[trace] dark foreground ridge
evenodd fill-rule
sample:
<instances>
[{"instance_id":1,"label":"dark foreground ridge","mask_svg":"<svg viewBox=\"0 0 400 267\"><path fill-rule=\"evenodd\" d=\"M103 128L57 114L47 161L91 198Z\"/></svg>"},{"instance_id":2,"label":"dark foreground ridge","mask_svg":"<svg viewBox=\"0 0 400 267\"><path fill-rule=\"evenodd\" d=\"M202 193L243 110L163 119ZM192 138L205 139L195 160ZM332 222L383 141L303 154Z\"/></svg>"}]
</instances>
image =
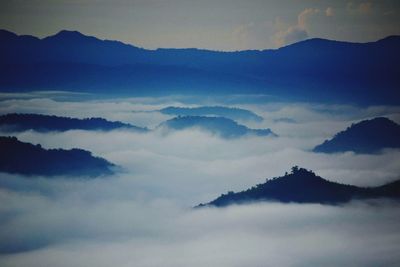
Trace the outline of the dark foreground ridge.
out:
<instances>
[{"instance_id":1,"label":"dark foreground ridge","mask_svg":"<svg viewBox=\"0 0 400 267\"><path fill-rule=\"evenodd\" d=\"M165 128L175 130L182 130L196 127L209 132L212 134L219 136L223 138L237 138L242 137L247 135L260 136L270 136L274 137L278 136L269 129L251 129L243 125L239 124L232 120L227 118L221 117L192 116L180 116L166 121L157 126L160 128Z\"/></svg>"},{"instance_id":2,"label":"dark foreground ridge","mask_svg":"<svg viewBox=\"0 0 400 267\"><path fill-rule=\"evenodd\" d=\"M191 107L177 107L172 106L164 108L159 111L164 114L180 116L218 116L228 118L234 120L262 121L263 119L262 117L249 110L238 108L227 107L221 106L204 106L189 108Z\"/></svg>"},{"instance_id":3,"label":"dark foreground ridge","mask_svg":"<svg viewBox=\"0 0 400 267\"><path fill-rule=\"evenodd\" d=\"M400 125L384 117L380 117L369 120L366 120L353 124L345 130L336 134L331 140L327 140L313 149L314 152L332 153L339 152L352 151L356 153L376 153L385 148L400 148Z\"/></svg>"},{"instance_id":4,"label":"dark foreground ridge","mask_svg":"<svg viewBox=\"0 0 400 267\"><path fill-rule=\"evenodd\" d=\"M264 183L243 191L235 193L229 192L206 204L201 204L197 207L210 206L222 207L234 204L246 204L254 202L266 201L270 201L288 203L313 203L334 205L348 202L352 200L358 200L374 198L391 198L400 199L400 180L378 187L368 188L359 187L351 185L340 184L323 179L311 171L296 166L292 168L292 172L281 177L273 178Z\"/></svg>"},{"instance_id":5,"label":"dark foreground ridge","mask_svg":"<svg viewBox=\"0 0 400 267\"><path fill-rule=\"evenodd\" d=\"M34 114L19 114L13 113L0 116L0 129L3 131L13 131L17 132L19 131L34 130L43 132L54 131L64 131L76 129L83 130L97 130L108 131L118 129L127 129L146 133L147 129L116 121L109 121L102 118L89 118L81 119L48 115Z\"/></svg>"},{"instance_id":6,"label":"dark foreground ridge","mask_svg":"<svg viewBox=\"0 0 400 267\"><path fill-rule=\"evenodd\" d=\"M91 152L85 150L79 149L63 150L65 149L44 149L39 144L35 145L19 141L16 137L0 137L0 172L4 172L16 174L29 175L58 176L64 175L69 176L87 176L94 177L104 175L109 175L113 174L112 168L116 166L102 158L92 156Z\"/></svg>"}]
</instances>

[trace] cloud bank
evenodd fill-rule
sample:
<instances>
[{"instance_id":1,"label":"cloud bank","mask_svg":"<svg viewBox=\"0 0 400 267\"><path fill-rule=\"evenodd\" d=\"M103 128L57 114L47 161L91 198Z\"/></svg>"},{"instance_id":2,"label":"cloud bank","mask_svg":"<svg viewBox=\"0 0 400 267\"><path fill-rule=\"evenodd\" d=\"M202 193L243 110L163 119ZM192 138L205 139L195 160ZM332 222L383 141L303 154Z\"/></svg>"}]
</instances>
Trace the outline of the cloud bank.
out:
<instances>
[{"instance_id":1,"label":"cloud bank","mask_svg":"<svg viewBox=\"0 0 400 267\"><path fill-rule=\"evenodd\" d=\"M400 150L387 150L375 155L360 155L345 153L328 155L312 153L309 149L355 121L376 116L387 116L399 122L400 108L390 106L361 107L296 103L256 103L242 102L234 105L249 109L265 117L263 122L247 122L247 126L257 128L269 127L279 134L280 138L246 137L235 140L226 140L195 129L186 130L164 135L160 132L138 133L122 130L104 132L75 130L63 132L41 133L30 131L14 134L22 141L42 144L46 148L67 148L78 147L89 150L122 167L123 171L114 176L98 179L71 179L67 177L27 177L0 173L0 266L9 266L256 266L397 266L400 262L397 251L400 244L399 203L375 201L364 203L355 202L342 207L269 203L223 208L191 209L196 204L208 201L229 190L238 191L262 182L267 178L281 175L293 165L305 167L330 180L359 185L379 185L399 178L400 166ZM46 98L22 99L4 99L0 104L0 112L30 112L77 117L101 117L149 127L171 117L150 111L170 105L186 106L191 104L178 99L123 99L76 101L70 99L62 101ZM294 121L288 122L278 118L288 118Z\"/></svg>"}]
</instances>

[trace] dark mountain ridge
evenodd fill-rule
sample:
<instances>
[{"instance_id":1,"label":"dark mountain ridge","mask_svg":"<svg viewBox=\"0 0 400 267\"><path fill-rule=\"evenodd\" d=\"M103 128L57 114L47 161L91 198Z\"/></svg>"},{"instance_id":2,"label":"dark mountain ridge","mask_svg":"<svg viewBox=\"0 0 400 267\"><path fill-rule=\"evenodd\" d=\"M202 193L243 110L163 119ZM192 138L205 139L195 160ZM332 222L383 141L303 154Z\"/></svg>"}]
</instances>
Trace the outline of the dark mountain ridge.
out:
<instances>
[{"instance_id":1,"label":"dark mountain ridge","mask_svg":"<svg viewBox=\"0 0 400 267\"><path fill-rule=\"evenodd\" d=\"M0 115L0 131L5 132L19 132L29 130L33 130L41 132L79 130L93 130L108 131L122 129L142 133L146 133L150 131L149 129L135 126L117 121L109 121L102 118L92 118L80 119L50 115L32 114L24 114L12 113L10 114ZM175 131L191 128L198 128L219 136L223 138L238 138L246 135L267 136L278 136L269 129L251 129L228 118L211 116L212 117L202 116L179 116L172 119L162 122L156 129L177 130ZM228 110L222 109L222 111L233 112L237 110ZM244 115L250 115L246 113Z\"/></svg>"},{"instance_id":2,"label":"dark mountain ridge","mask_svg":"<svg viewBox=\"0 0 400 267\"><path fill-rule=\"evenodd\" d=\"M287 173L283 176L268 180L264 183L243 191L235 193L231 192L224 194L212 201L206 204L201 204L197 207L210 206L222 207L234 204L244 204L263 201L267 201L289 203L313 203L335 205L348 202L352 200L359 200L377 198L389 198L400 199L400 180L378 187L359 187L351 185L340 184L326 180L311 171L295 166L289 174Z\"/></svg>"},{"instance_id":3,"label":"dark mountain ridge","mask_svg":"<svg viewBox=\"0 0 400 267\"><path fill-rule=\"evenodd\" d=\"M42 90L46 88L113 93L142 94L148 95L173 93L196 94L222 94L231 93L254 94L270 94L290 99L300 99L368 103L399 103L400 69L398 65L400 56L397 52L400 47L400 36L393 36L371 43L353 43L316 39L311 39L274 50L255 50L232 52L223 52L195 49L167 49L147 50L116 41L102 40L71 31L62 31L58 34L41 39L30 36L21 36L2 30L0 34L0 70L4 74L0 78L0 89L4 91L25 90Z\"/></svg>"},{"instance_id":4,"label":"dark mountain ridge","mask_svg":"<svg viewBox=\"0 0 400 267\"><path fill-rule=\"evenodd\" d=\"M6 137L2 136L0 139L0 149L3 153L0 153L0 172L4 172L31 176L35 175L50 176L86 176L93 177L113 174L113 168L115 165L102 158L92 156L91 152L84 150L75 148L70 150L58 149L44 149L39 145L35 145L19 141L16 137Z\"/></svg>"},{"instance_id":5,"label":"dark mountain ridge","mask_svg":"<svg viewBox=\"0 0 400 267\"><path fill-rule=\"evenodd\" d=\"M91 118L81 119L65 117L61 117L52 115L30 114L22 114L12 113L10 114L0 115L0 130L5 131L17 131L33 130L45 132L50 131L64 131L76 129L85 130L97 130L108 131L118 129L126 129L141 132L149 131L147 129L116 121L112 122L101 118Z\"/></svg>"},{"instance_id":6,"label":"dark mountain ridge","mask_svg":"<svg viewBox=\"0 0 400 267\"><path fill-rule=\"evenodd\" d=\"M239 124L232 120L227 118L221 117L192 116L179 116L172 119L166 121L162 123L157 127L160 129L165 128L169 130L181 130L193 128L198 128L206 131L223 138L239 138L247 135L260 136L269 136L274 137L278 136L269 129L251 129L243 125Z\"/></svg>"},{"instance_id":7,"label":"dark mountain ridge","mask_svg":"<svg viewBox=\"0 0 400 267\"><path fill-rule=\"evenodd\" d=\"M338 133L330 140L326 140L321 144L316 146L313 150L315 152L332 153L350 151L357 153L376 153L385 148L400 148L400 125L389 119L384 117L380 117L363 121L353 124L345 130Z\"/></svg>"}]
</instances>

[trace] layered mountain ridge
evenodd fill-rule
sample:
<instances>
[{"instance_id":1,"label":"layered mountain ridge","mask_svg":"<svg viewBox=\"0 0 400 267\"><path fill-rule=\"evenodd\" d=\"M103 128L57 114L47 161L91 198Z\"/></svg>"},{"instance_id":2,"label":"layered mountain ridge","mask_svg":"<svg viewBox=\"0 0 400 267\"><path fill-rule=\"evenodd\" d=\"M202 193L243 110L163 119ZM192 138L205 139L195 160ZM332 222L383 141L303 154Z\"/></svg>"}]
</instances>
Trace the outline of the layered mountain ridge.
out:
<instances>
[{"instance_id":1,"label":"layered mountain ridge","mask_svg":"<svg viewBox=\"0 0 400 267\"><path fill-rule=\"evenodd\" d=\"M353 43L316 39L311 39L274 50L253 50L233 52L223 52L195 49L167 49L147 50L116 41L102 40L73 31L62 31L58 34L41 39L30 36L21 36L2 30L0 34L0 69L4 75L0 76L0 91L20 91L49 89L83 91L112 94L144 95L187 94L267 94L290 100L319 100L329 102L380 103L398 103L400 98L397 88L400 84L400 69L398 65L400 56L397 52L400 47L400 36L392 36L375 42L365 43Z\"/></svg>"}]
</instances>

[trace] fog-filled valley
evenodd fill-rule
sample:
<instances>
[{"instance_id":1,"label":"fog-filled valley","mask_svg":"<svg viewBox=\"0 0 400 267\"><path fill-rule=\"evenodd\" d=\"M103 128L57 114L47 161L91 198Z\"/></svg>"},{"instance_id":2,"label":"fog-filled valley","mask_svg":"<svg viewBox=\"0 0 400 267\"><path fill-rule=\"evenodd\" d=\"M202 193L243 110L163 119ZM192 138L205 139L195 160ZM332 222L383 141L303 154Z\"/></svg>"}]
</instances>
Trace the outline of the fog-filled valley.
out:
<instances>
[{"instance_id":1,"label":"fog-filled valley","mask_svg":"<svg viewBox=\"0 0 400 267\"><path fill-rule=\"evenodd\" d=\"M400 0L356 0L245 0L43 0L37 1L3 0L0 4L0 267L369 267L399 267L400 261Z\"/></svg>"},{"instance_id":2,"label":"fog-filled valley","mask_svg":"<svg viewBox=\"0 0 400 267\"><path fill-rule=\"evenodd\" d=\"M220 98L216 97L183 96L123 98L99 98L92 95L63 92L37 92L33 93L1 93L0 98L0 115L13 114L37 114L82 119L95 117L149 129L141 131L125 127L113 129L84 129L80 128L39 130L0 126L1 136L15 136L19 142L39 144L44 151L79 148L91 152L91 156L102 158L115 165L113 172L94 177L78 174L34 175L0 172L0 266L7 266L181 266L397 266L399 262L400 229L398 223L400 212L398 199L378 198L351 201L340 205L281 203L274 201L264 201L219 208L213 207L193 208L199 204L208 202L229 191L239 192L290 171L294 165L311 170L329 181L366 187L379 186L400 179L400 150L395 147L385 147L375 153L358 153L351 151L332 153L313 153L313 148L354 123L379 117L384 117L400 124L400 106L362 106L347 104L331 104L265 101L262 96L250 96L233 95ZM160 126L166 121L185 115L167 114L160 110L170 107L194 108L216 106L250 111L263 119L235 118L235 122L250 129L270 129L277 136L244 134L231 139L222 136L202 125L174 129ZM216 114L199 114L207 118Z\"/></svg>"}]
</instances>

